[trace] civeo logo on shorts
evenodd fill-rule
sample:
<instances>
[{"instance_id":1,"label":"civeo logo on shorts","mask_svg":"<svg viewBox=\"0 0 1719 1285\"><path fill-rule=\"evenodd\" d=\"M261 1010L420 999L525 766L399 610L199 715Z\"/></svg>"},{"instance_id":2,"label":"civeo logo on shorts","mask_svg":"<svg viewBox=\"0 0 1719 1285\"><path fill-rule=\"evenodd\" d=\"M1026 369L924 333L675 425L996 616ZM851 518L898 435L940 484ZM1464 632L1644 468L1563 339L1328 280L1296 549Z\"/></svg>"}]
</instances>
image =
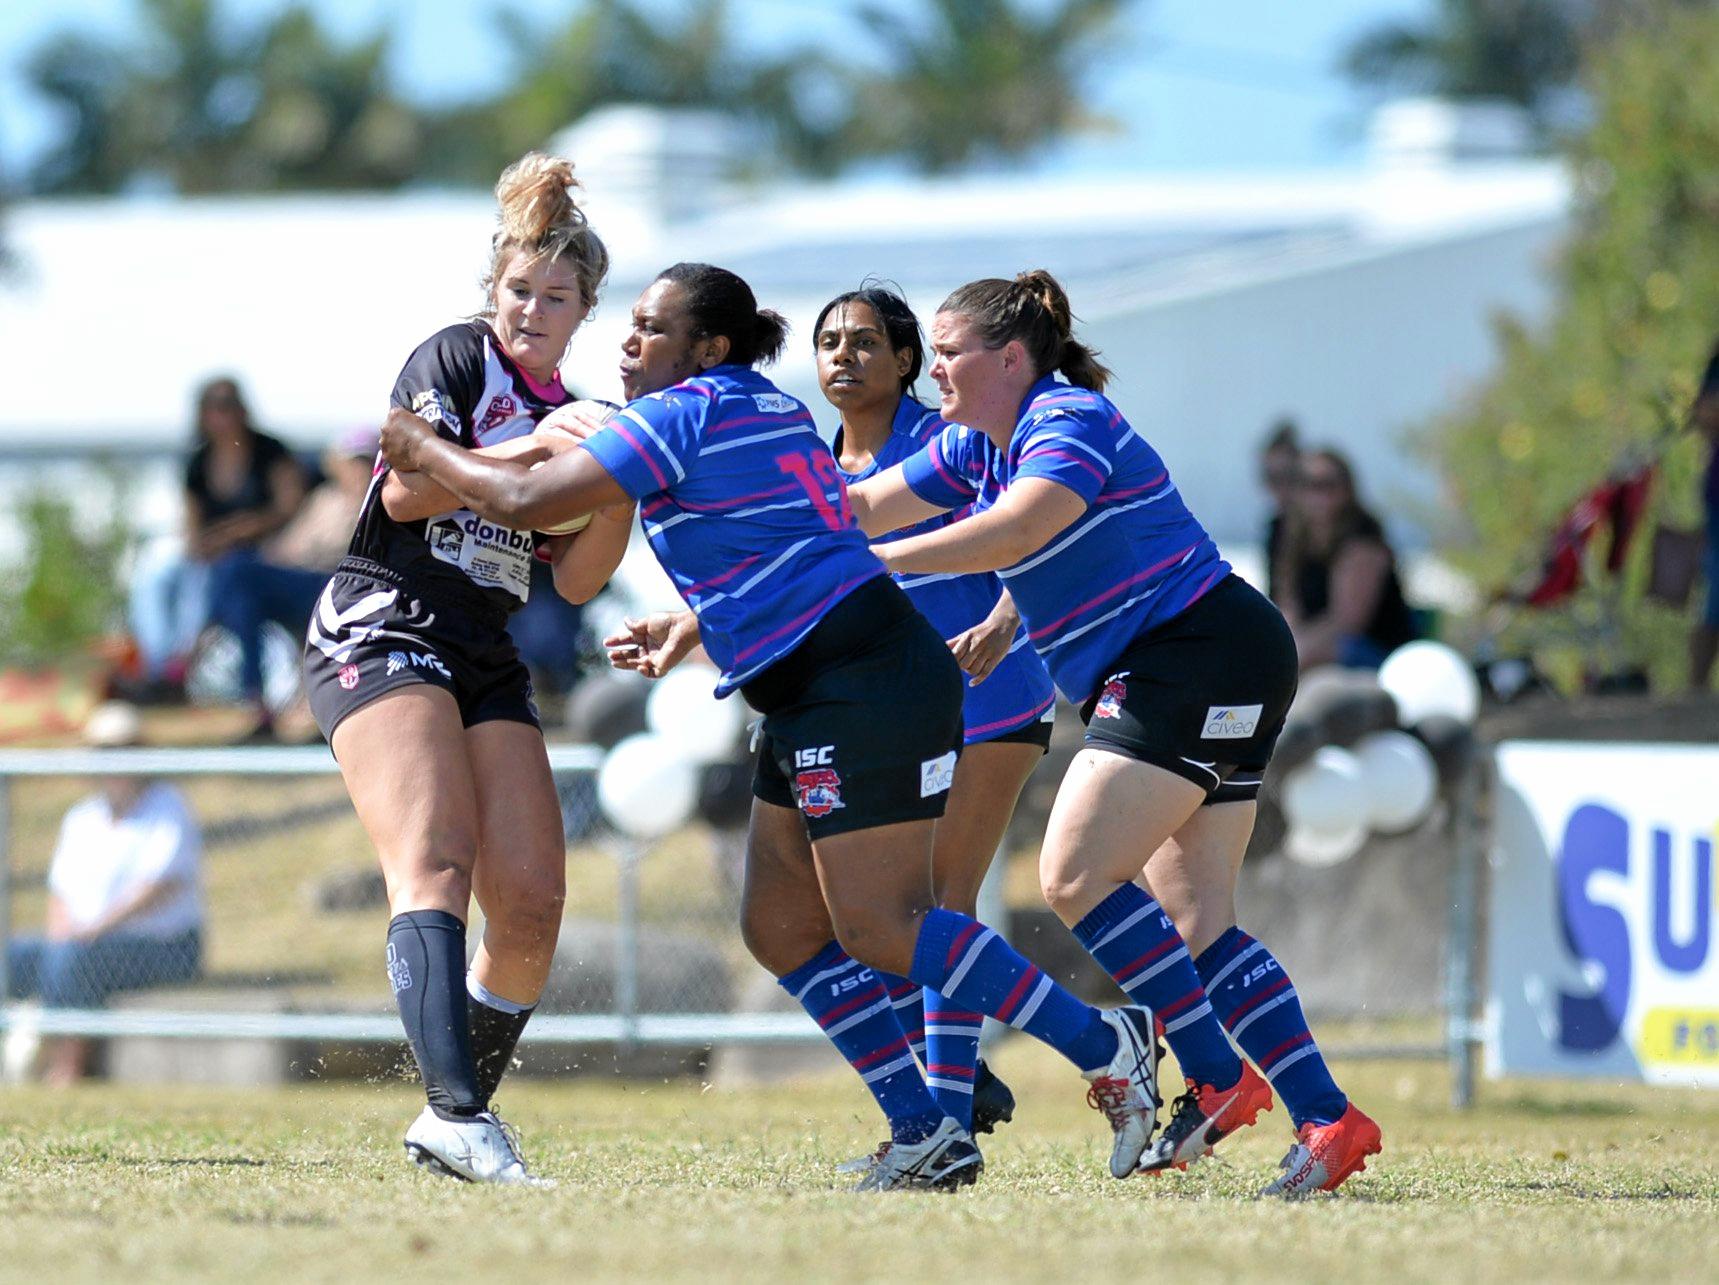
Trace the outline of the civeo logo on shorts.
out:
<instances>
[{"instance_id":1,"label":"civeo logo on shorts","mask_svg":"<svg viewBox=\"0 0 1719 1285\"><path fill-rule=\"evenodd\" d=\"M1247 706L1215 706L1208 709L1200 739L1249 739L1257 732L1264 706L1256 704Z\"/></svg>"}]
</instances>

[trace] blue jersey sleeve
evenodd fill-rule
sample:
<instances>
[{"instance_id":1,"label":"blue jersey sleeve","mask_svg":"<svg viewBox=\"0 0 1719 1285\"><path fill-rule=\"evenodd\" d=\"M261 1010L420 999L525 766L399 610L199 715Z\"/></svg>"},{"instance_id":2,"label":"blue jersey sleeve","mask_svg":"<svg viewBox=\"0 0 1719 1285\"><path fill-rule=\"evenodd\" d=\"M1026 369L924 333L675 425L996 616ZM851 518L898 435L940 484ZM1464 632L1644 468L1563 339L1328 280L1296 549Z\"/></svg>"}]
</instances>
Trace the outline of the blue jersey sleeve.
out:
<instances>
[{"instance_id":1,"label":"blue jersey sleeve","mask_svg":"<svg viewBox=\"0 0 1719 1285\"><path fill-rule=\"evenodd\" d=\"M1053 410L1033 418L1022 434L1019 454L1012 472L1011 483L1033 476L1060 484L1091 504L1101 492L1115 465L1116 433L1099 415Z\"/></svg>"},{"instance_id":2,"label":"blue jersey sleeve","mask_svg":"<svg viewBox=\"0 0 1719 1285\"><path fill-rule=\"evenodd\" d=\"M602 429L583 444L626 492L637 500L666 490L685 479L700 451L705 423L714 400L701 386L679 386L635 400L615 414Z\"/></svg>"},{"instance_id":3,"label":"blue jersey sleeve","mask_svg":"<svg viewBox=\"0 0 1719 1285\"><path fill-rule=\"evenodd\" d=\"M985 460L981 435L959 425L950 425L930 440L922 450L905 460L902 465L904 481L919 498L944 509L954 509L969 503L978 495L985 473Z\"/></svg>"}]
</instances>

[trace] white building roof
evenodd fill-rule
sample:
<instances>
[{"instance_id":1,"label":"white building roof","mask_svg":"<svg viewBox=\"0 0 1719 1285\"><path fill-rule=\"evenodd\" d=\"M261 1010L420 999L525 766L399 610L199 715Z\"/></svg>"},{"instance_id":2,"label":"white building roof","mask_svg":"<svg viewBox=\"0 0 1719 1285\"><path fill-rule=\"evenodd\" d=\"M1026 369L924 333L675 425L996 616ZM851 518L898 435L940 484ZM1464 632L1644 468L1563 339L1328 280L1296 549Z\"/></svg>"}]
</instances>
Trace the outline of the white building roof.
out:
<instances>
[{"instance_id":1,"label":"white building roof","mask_svg":"<svg viewBox=\"0 0 1719 1285\"><path fill-rule=\"evenodd\" d=\"M614 396L616 353L631 300L656 271L677 259L713 260L740 273L795 325L791 353L775 376L822 415L806 332L823 300L873 274L899 283L924 316L961 281L1043 265L1063 278L1092 339L1119 374L1113 396L1165 454L1198 509L1252 473L1242 459L1268 418L1296 412L1314 438L1334 438L1355 451L1370 482L1424 488L1395 446L1397 429L1445 402L1490 365L1489 317L1502 308L1535 315L1544 307L1543 262L1565 224L1570 185L1562 167L1547 162L1408 163L1344 172L1061 179L1008 177L705 187L706 201L662 194L676 179L616 150L584 167L591 219L610 245L614 266L601 309L574 343L565 373L571 387ZM17 268L0 286L0 324L11 378L0 411L0 454L177 447L187 439L192 390L212 372L236 374L264 426L306 446L381 413L403 357L434 329L476 309L494 213L488 194L412 193L382 196L42 201L12 207L3 233ZM1253 499L1232 512L1238 529L1253 522Z\"/></svg>"}]
</instances>

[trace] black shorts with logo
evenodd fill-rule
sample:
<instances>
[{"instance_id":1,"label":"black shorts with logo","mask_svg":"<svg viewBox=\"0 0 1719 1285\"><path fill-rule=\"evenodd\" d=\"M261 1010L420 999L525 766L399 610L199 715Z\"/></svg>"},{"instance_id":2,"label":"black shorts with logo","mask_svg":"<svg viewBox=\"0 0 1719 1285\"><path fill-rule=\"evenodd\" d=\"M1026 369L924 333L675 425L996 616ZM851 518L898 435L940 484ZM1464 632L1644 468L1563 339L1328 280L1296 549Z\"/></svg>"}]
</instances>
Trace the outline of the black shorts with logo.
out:
<instances>
[{"instance_id":1,"label":"black shorts with logo","mask_svg":"<svg viewBox=\"0 0 1719 1285\"><path fill-rule=\"evenodd\" d=\"M1208 805L1254 799L1298 685L1298 660L1293 636L1277 607L1240 578L1232 574L1180 615L1142 635L1129 645L1100 689L1081 709L1087 747L1119 754L1163 768L1206 789Z\"/></svg>"},{"instance_id":2,"label":"black shorts with logo","mask_svg":"<svg viewBox=\"0 0 1719 1285\"><path fill-rule=\"evenodd\" d=\"M464 596L427 596L393 569L351 556L342 562L312 611L304 653L304 674L310 709L326 739L349 714L385 694L421 682L445 689L457 700L464 726L502 719L539 726L529 675L506 629L506 613L483 601L468 601Z\"/></svg>"},{"instance_id":3,"label":"black shorts with logo","mask_svg":"<svg viewBox=\"0 0 1719 1285\"><path fill-rule=\"evenodd\" d=\"M857 589L831 611L794 650L742 688L747 702L764 715L752 793L763 802L800 810L813 841L843 833L943 815L963 739L963 677L945 642L892 581L880 576Z\"/></svg>"}]
</instances>

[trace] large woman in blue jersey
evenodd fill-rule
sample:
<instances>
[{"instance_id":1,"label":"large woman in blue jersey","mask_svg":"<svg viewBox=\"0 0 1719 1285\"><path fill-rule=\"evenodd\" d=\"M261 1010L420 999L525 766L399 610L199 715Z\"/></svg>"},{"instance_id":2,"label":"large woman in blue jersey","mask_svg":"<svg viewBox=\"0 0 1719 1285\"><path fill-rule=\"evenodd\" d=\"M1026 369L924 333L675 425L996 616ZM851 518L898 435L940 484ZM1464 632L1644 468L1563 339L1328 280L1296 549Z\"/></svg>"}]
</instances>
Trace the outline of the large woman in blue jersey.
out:
<instances>
[{"instance_id":1,"label":"large woman in blue jersey","mask_svg":"<svg viewBox=\"0 0 1719 1285\"><path fill-rule=\"evenodd\" d=\"M944 639L968 675L963 711L965 745L935 838L932 881L938 904L974 915L980 885L1008 827L1019 795L1050 741L1055 715L1054 688L996 575L898 577L896 581ZM924 365L923 337L917 319L902 296L885 287L869 283L829 301L818 316L812 333L820 387L841 418L831 447L843 480L851 486L915 454L946 425L913 394ZM977 1054L982 1018L898 977L887 980L904 1033L925 1067L931 1091L957 1121L978 1134L1012 1117L1013 1095ZM925 525L935 529L954 519L940 514ZM773 900L756 879L761 907Z\"/></svg>"},{"instance_id":2,"label":"large woman in blue jersey","mask_svg":"<svg viewBox=\"0 0 1719 1285\"><path fill-rule=\"evenodd\" d=\"M753 832L773 839L749 850L748 880L766 877L756 859L775 861L769 899L748 893L747 940L769 931L771 968L860 1073L891 1121L892 1146L860 1183L863 1189L951 1186L973 1181L982 1161L967 1132L931 1098L877 971L899 974L965 1008L1003 1020L1057 1047L1090 1080L1089 1098L1114 1129L1112 1173L1132 1172L1155 1128L1156 1046L1148 1010L1130 1007L1103 1013L1077 1000L970 915L934 905L931 850L962 743L962 674L946 643L889 578L848 511L845 486L805 407L773 386L754 366L779 354L786 328L733 273L706 264L678 264L664 271L636 302L620 369L629 404L582 444L536 469L477 457L440 437L409 410L391 412L383 433L385 454L396 469L420 471L489 520L513 527L544 527L634 499L654 551L693 611L690 617L639 622L634 668L658 674L697 637L721 672L718 695L740 691L764 716L754 786Z\"/></svg>"},{"instance_id":3,"label":"large woman in blue jersey","mask_svg":"<svg viewBox=\"0 0 1719 1285\"><path fill-rule=\"evenodd\" d=\"M966 520L876 547L891 571L905 575L1000 573L1056 683L1087 720L1086 744L1063 780L1042 847L1041 880L1046 900L1129 995L1156 1011L1188 1082L1162 1138L1141 1162L1144 1170L1184 1166L1271 1105L1272 1086L1287 1104L1299 1135L1271 1192L1290 1196L1337 1186L1380 1146L1378 1130L1335 1086L1307 1027L1294 989L1271 952L1235 926L1234 882L1255 819L1255 797L1296 686L1296 652L1287 626L1270 603L1235 575L1182 501L1159 456L1102 394L1109 373L1072 334L1069 299L1049 273L973 282L949 295L932 324L933 376L949 428L903 465L853 488L851 499L861 526L876 534L970 505ZM1268 1079L1238 1059L1231 1035Z\"/></svg>"}]
</instances>

